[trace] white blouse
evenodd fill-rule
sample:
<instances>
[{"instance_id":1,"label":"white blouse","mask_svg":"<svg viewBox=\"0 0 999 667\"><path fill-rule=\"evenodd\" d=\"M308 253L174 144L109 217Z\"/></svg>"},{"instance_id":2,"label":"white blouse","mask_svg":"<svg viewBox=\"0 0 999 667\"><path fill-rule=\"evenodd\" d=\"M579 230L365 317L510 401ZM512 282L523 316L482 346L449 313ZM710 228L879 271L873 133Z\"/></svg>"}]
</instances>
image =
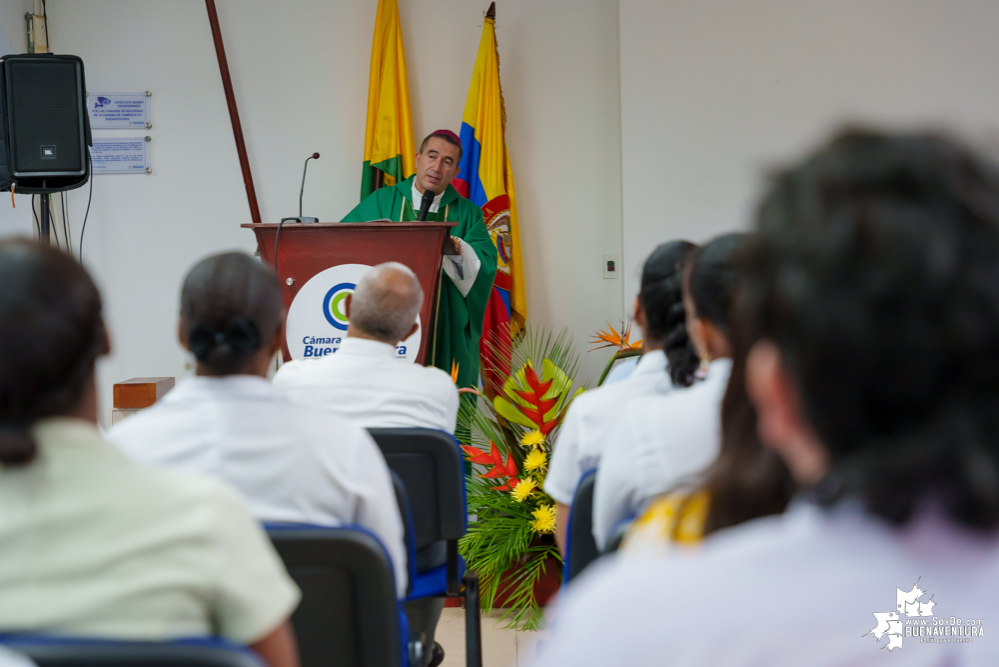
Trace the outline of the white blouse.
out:
<instances>
[{"instance_id":1,"label":"white blouse","mask_svg":"<svg viewBox=\"0 0 999 667\"><path fill-rule=\"evenodd\" d=\"M791 507L785 515L754 520L710 535L699 550L677 550L655 557L614 557L598 563L572 584L552 614L551 634L542 641L534 665L548 667L603 665L703 667L855 667L859 666L982 667L999 664L999 644L994 627L999 621L999 541L996 536L958 527L939 512L928 508L903 529L894 528L849 503L829 511L801 502Z\"/></svg>"},{"instance_id":2,"label":"white blouse","mask_svg":"<svg viewBox=\"0 0 999 667\"><path fill-rule=\"evenodd\" d=\"M708 377L689 388L662 396L647 396L631 402L618 418L615 431L607 436L609 442L598 468L594 492L593 533L599 547L603 548L617 521L638 514L652 498L671 489L684 478L700 471L713 461L720 448L720 411L731 368L731 359L717 359L708 366Z\"/></svg>"},{"instance_id":3,"label":"white blouse","mask_svg":"<svg viewBox=\"0 0 999 667\"><path fill-rule=\"evenodd\" d=\"M544 484L545 491L558 502L570 505L581 475L597 466L602 454L607 448L621 416L631 402L643 396L663 396L674 389L667 371L667 359L663 350L653 350L641 356L631 376L612 385L605 385L586 392L574 399L560 427Z\"/></svg>"},{"instance_id":4,"label":"white blouse","mask_svg":"<svg viewBox=\"0 0 999 667\"><path fill-rule=\"evenodd\" d=\"M41 421L32 429L40 450L36 460L27 465L0 470L0 632L50 633L54 635L143 640L220 635L241 644L259 641L289 617L299 601L299 593L268 539L237 493L220 481L188 472L152 469L129 460L99 435L94 425L78 419L56 418Z\"/></svg>"},{"instance_id":5,"label":"white blouse","mask_svg":"<svg viewBox=\"0 0 999 667\"><path fill-rule=\"evenodd\" d=\"M244 376L198 377L185 380L155 404L109 429L106 437L133 460L153 466L200 471L225 480L241 492L252 514L263 522L291 522L333 526L351 523L368 528L380 538L393 562L398 593L402 598L407 586L407 562L403 528L387 464L376 444L362 428L324 411L294 403L262 377Z\"/></svg>"}]
</instances>

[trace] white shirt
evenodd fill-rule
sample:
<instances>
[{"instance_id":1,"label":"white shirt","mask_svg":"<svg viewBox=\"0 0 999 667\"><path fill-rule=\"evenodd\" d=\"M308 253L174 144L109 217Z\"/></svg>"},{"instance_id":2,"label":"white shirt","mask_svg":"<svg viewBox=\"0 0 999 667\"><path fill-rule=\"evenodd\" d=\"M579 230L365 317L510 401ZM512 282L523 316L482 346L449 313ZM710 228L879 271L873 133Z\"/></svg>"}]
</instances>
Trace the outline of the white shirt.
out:
<instances>
[{"instance_id":1,"label":"white shirt","mask_svg":"<svg viewBox=\"0 0 999 667\"><path fill-rule=\"evenodd\" d=\"M653 350L641 356L633 374L628 378L612 385L604 385L580 395L573 400L560 428L544 484L544 490L555 500L566 505L571 505L578 481L585 472L596 467L602 454L610 444L610 437L619 426L620 416L630 403L640 397L651 395L666 395L673 387L667 369L667 359L663 350Z\"/></svg>"},{"instance_id":2,"label":"white shirt","mask_svg":"<svg viewBox=\"0 0 999 667\"><path fill-rule=\"evenodd\" d=\"M606 436L609 441L597 472L594 491L593 532L598 545L602 550L616 522L638 513L654 497L673 488L683 478L700 471L713 461L720 447L720 410L731 367L731 359L718 359L710 364L707 378L689 388L662 396L648 396L632 400L616 422L617 428Z\"/></svg>"},{"instance_id":3,"label":"white shirt","mask_svg":"<svg viewBox=\"0 0 999 667\"><path fill-rule=\"evenodd\" d=\"M999 664L999 547L995 538L956 527L937 512L926 510L900 531L848 505L827 511L802 503L793 505L784 516L762 518L720 532L708 538L701 550L680 550L655 558L615 557L590 569L561 597L550 629L533 664L548 667L603 665L702 667L851 667L875 665L898 667L982 667ZM951 616L965 620L982 619L985 635L968 643L922 643L920 637L904 636L910 620L927 621L927 629ZM922 603L934 602L931 617L908 617L900 612L895 630L902 647L885 650L892 635L864 635L881 624L876 614L897 612L898 590L909 594L918 580Z\"/></svg>"},{"instance_id":4,"label":"white shirt","mask_svg":"<svg viewBox=\"0 0 999 667\"><path fill-rule=\"evenodd\" d=\"M305 523L330 526L352 523L368 528L380 538L393 562L397 588L402 597L407 585L407 562L404 533L387 464L377 446L364 429L323 411L294 403L264 379L254 376L231 376L219 378L199 377L184 380L155 404L109 429L107 437L133 460L154 466L200 471L228 481L244 496L251 513L261 521Z\"/></svg>"},{"instance_id":5,"label":"white shirt","mask_svg":"<svg viewBox=\"0 0 999 667\"><path fill-rule=\"evenodd\" d=\"M631 357L616 364L608 374L601 386L605 386L625 380L629 378L636 368L641 357Z\"/></svg>"},{"instance_id":6,"label":"white shirt","mask_svg":"<svg viewBox=\"0 0 999 667\"><path fill-rule=\"evenodd\" d=\"M312 360L300 360L285 363L274 376L274 384L296 401L320 407L350 420L364 428L381 427L423 427L454 433L459 402L457 388L449 375L440 369L423 366L398 359L392 346L378 341L347 336L337 352Z\"/></svg>"},{"instance_id":7,"label":"white shirt","mask_svg":"<svg viewBox=\"0 0 999 667\"><path fill-rule=\"evenodd\" d=\"M263 638L289 617L299 601L299 593L269 541L236 492L220 481L188 472L157 470L132 462L98 434L94 425L77 419L57 418L40 421L32 429L40 450L37 459L26 466L3 468L0 478L0 632L47 632L57 635L143 640L219 635L239 643L251 643Z\"/></svg>"},{"instance_id":8,"label":"white shirt","mask_svg":"<svg viewBox=\"0 0 999 667\"><path fill-rule=\"evenodd\" d=\"M461 255L444 255L443 269L452 280L458 288L462 296L466 297L474 283L481 266L481 261L472 247L463 240L460 240L461 248ZM412 199L414 209L418 211L421 205L423 193L418 190L415 179L413 179L412 188ZM428 211L435 214L439 209L444 192L435 196Z\"/></svg>"},{"instance_id":9,"label":"white shirt","mask_svg":"<svg viewBox=\"0 0 999 667\"><path fill-rule=\"evenodd\" d=\"M25 655L0 646L0 667L36 667L36 665L29 657Z\"/></svg>"}]
</instances>

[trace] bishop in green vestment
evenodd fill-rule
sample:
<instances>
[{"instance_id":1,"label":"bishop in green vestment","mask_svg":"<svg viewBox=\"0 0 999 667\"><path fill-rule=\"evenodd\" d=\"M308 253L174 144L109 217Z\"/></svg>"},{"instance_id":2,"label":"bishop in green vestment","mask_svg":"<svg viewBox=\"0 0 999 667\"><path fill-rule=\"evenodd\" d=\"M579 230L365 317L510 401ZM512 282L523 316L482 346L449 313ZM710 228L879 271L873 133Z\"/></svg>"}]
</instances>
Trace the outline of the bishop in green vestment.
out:
<instances>
[{"instance_id":1,"label":"bishop in green vestment","mask_svg":"<svg viewBox=\"0 0 999 667\"><path fill-rule=\"evenodd\" d=\"M456 191L450 184L457 173L462 152L460 140L452 131L438 130L427 137L416 155L416 175L393 186L380 188L367 197L344 218L342 222L361 222L382 219L397 221L415 221L423 195L428 190L434 193L434 201L426 218L430 221L451 221L459 223L452 230L452 241L460 255L445 255L441 281L441 292L434 337L428 348L428 362L450 373L453 361L458 364L458 387L477 387L479 378L479 348L485 311L492 290L497 267L496 250L485 226L481 209Z\"/></svg>"}]
</instances>

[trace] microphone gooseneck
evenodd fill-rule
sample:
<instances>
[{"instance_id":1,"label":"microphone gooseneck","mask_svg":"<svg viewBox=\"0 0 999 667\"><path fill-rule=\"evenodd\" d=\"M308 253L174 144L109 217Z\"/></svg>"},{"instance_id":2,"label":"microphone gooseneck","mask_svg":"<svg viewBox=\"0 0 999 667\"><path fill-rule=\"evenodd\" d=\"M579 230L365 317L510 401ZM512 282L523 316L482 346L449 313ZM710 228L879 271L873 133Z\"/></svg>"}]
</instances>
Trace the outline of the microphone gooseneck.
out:
<instances>
[{"instance_id":1,"label":"microphone gooseneck","mask_svg":"<svg viewBox=\"0 0 999 667\"><path fill-rule=\"evenodd\" d=\"M417 218L417 221L425 221L431 205L432 205L435 195L431 190L427 189L423 194L421 203Z\"/></svg>"},{"instance_id":2,"label":"microphone gooseneck","mask_svg":"<svg viewBox=\"0 0 999 667\"><path fill-rule=\"evenodd\" d=\"M307 171L308 161L312 159L319 159L320 155L319 153L315 152L308 157L305 162L303 170L303 176L300 191L299 213L299 217L302 218L302 207L304 191L305 180Z\"/></svg>"}]
</instances>

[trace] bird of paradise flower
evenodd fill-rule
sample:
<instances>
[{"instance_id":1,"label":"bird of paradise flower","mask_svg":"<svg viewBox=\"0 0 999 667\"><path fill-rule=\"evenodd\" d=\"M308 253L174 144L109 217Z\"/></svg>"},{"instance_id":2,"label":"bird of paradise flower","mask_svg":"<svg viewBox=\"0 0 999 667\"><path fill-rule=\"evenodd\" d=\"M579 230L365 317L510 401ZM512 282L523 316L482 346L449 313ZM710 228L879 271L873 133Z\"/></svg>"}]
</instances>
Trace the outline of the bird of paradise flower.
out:
<instances>
[{"instance_id":1,"label":"bird of paradise flower","mask_svg":"<svg viewBox=\"0 0 999 667\"><path fill-rule=\"evenodd\" d=\"M615 328L608 323L609 332L600 330L593 336L590 343L595 346L590 351L607 348L615 348L615 351L606 364L596 386L602 385L606 377L616 362L622 359L641 355L643 351L643 340L638 340L633 343L629 341L631 329L630 323L625 330L622 324L623 334L619 334Z\"/></svg>"},{"instance_id":2,"label":"bird of paradise flower","mask_svg":"<svg viewBox=\"0 0 999 667\"><path fill-rule=\"evenodd\" d=\"M613 326L608 323L607 326L608 331L599 330L591 339L590 344L595 346L589 351L611 347L615 348L619 351L641 351L643 341L639 340L633 343L629 342L631 327L630 322L625 330L622 324L623 333L619 333Z\"/></svg>"}]
</instances>

